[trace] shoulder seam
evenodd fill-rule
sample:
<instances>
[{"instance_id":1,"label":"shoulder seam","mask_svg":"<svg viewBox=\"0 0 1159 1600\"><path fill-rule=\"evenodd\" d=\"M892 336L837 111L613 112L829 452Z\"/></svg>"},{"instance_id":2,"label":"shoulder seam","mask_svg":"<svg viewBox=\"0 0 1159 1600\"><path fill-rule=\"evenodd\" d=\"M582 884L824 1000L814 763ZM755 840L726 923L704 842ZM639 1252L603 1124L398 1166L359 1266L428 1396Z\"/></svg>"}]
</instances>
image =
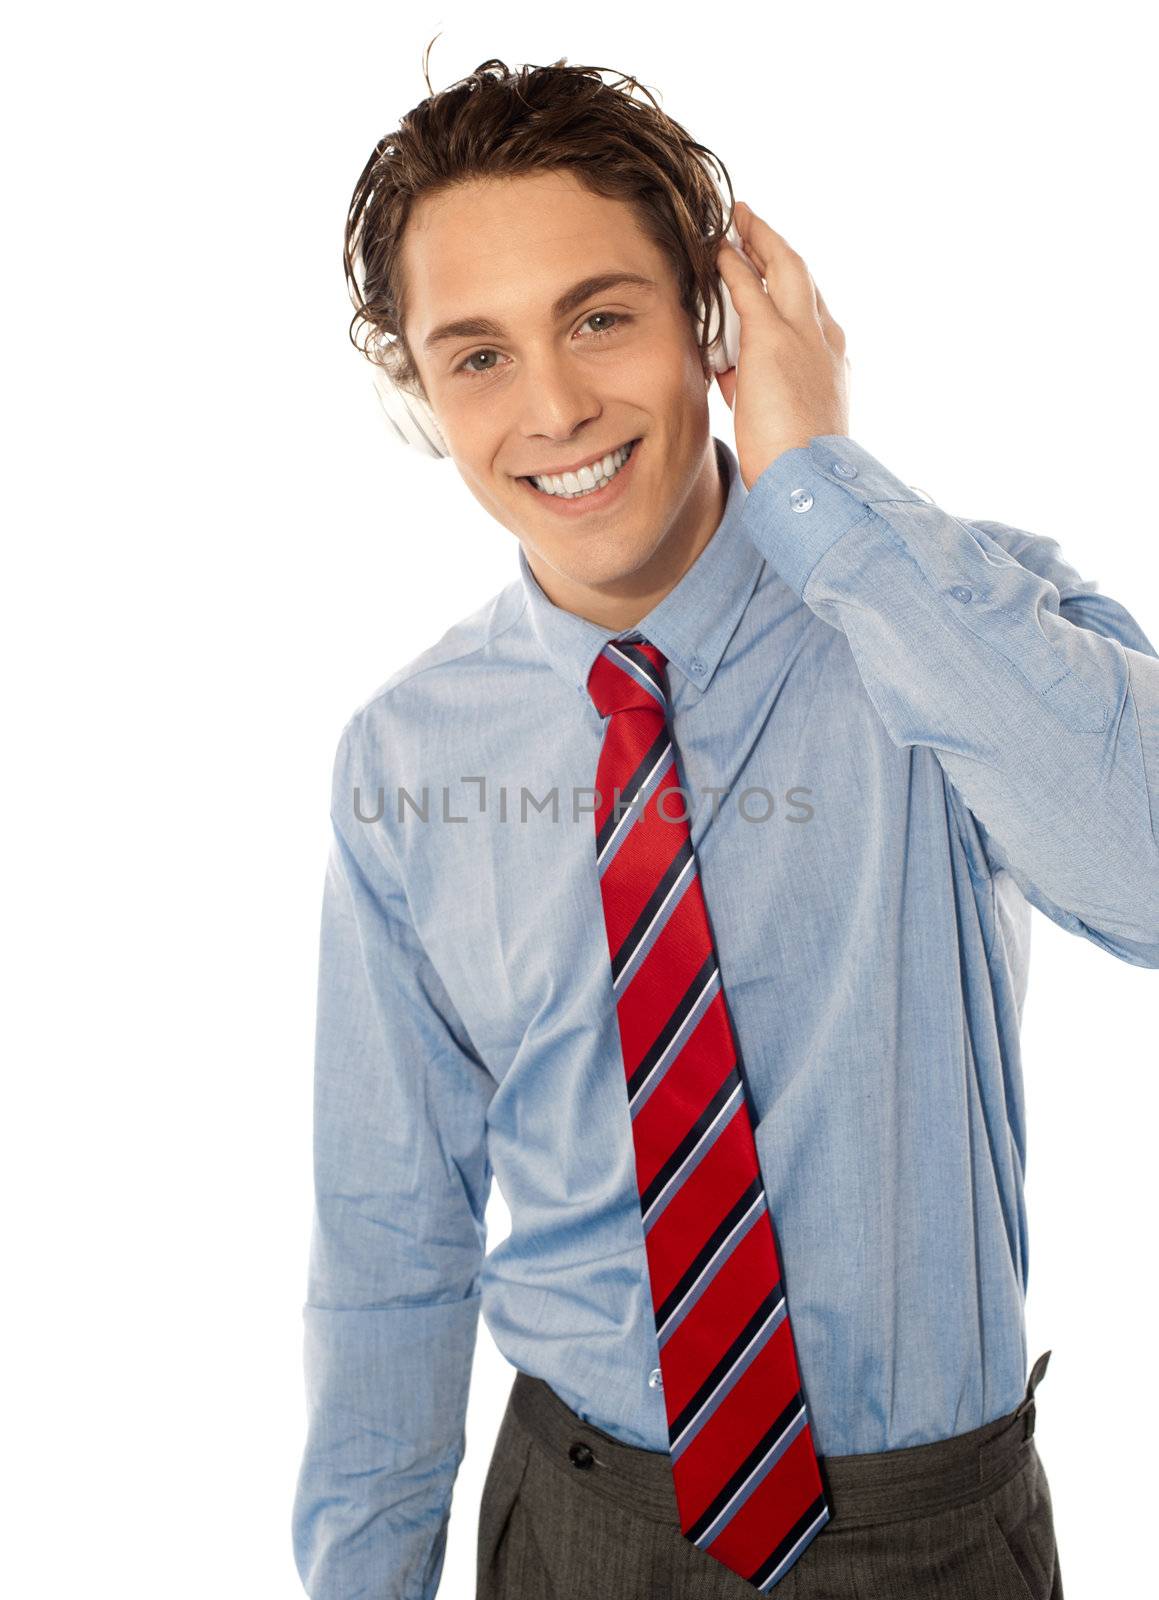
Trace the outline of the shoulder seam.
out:
<instances>
[{"instance_id":1,"label":"shoulder seam","mask_svg":"<svg viewBox=\"0 0 1159 1600\"><path fill-rule=\"evenodd\" d=\"M448 657L421 665L415 665L408 672L407 667L401 667L354 709L347 721L346 728L350 727L362 714L380 701L388 697L397 689L424 674L466 659L504 636L523 617L528 601L524 590L518 609L508 623L494 632L490 632L477 644ZM497 600L507 591L503 590L493 598Z\"/></svg>"}]
</instances>

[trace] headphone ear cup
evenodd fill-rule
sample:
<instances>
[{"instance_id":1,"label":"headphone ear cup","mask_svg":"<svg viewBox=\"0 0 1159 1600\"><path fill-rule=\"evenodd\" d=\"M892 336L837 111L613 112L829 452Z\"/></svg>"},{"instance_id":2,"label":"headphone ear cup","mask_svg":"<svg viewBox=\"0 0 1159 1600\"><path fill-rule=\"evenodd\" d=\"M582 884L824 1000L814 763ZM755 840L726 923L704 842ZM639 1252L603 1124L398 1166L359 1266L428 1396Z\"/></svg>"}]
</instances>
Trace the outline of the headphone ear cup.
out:
<instances>
[{"instance_id":1,"label":"headphone ear cup","mask_svg":"<svg viewBox=\"0 0 1159 1600\"><path fill-rule=\"evenodd\" d=\"M712 370L717 373L725 372L736 366L739 353L740 337L740 321L727 286L722 277L720 281L724 313L723 326L718 331L714 325L710 332L710 341L708 355ZM743 250L743 244L734 219L724 236L737 248ZM697 304L698 325L703 325L705 314L703 299L698 295ZM715 318L715 305L712 312Z\"/></svg>"},{"instance_id":2,"label":"headphone ear cup","mask_svg":"<svg viewBox=\"0 0 1159 1600\"><path fill-rule=\"evenodd\" d=\"M399 388L380 365L372 362L372 375L378 399L398 441L416 447L429 457L444 458L451 455L430 406L421 396Z\"/></svg>"}]
</instances>

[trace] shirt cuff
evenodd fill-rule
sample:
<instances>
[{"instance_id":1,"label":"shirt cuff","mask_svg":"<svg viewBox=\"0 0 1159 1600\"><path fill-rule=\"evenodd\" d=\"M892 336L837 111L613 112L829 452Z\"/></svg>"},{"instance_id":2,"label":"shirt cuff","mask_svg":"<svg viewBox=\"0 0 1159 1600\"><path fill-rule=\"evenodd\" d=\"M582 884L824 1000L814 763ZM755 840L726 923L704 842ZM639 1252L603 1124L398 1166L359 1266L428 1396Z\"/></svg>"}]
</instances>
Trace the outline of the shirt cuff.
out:
<instances>
[{"instance_id":1,"label":"shirt cuff","mask_svg":"<svg viewBox=\"0 0 1159 1600\"><path fill-rule=\"evenodd\" d=\"M870 517L875 503L905 501L931 504L929 497L900 481L871 454L847 435L824 435L813 438L808 445L785 450L758 477L745 499L740 520L746 535L800 597L818 560L847 532Z\"/></svg>"}]
</instances>

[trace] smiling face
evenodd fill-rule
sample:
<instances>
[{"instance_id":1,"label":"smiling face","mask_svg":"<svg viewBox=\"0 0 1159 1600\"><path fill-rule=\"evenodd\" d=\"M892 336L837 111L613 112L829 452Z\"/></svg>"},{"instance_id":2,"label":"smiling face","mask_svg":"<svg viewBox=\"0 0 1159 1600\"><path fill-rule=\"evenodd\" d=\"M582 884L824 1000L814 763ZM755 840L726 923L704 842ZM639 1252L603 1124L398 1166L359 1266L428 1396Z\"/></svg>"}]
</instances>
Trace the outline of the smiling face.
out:
<instances>
[{"instance_id":1,"label":"smiling face","mask_svg":"<svg viewBox=\"0 0 1159 1600\"><path fill-rule=\"evenodd\" d=\"M456 466L478 503L519 539L532 573L555 604L618 631L633 626L680 579L721 522L725 490L711 439L706 379L690 320L680 305L676 276L665 254L642 232L628 204L593 194L566 170L515 177L479 179L415 203L400 252L408 295L405 331L427 395ZM638 439L625 468L589 498L550 497L525 479L592 461Z\"/></svg>"}]
</instances>

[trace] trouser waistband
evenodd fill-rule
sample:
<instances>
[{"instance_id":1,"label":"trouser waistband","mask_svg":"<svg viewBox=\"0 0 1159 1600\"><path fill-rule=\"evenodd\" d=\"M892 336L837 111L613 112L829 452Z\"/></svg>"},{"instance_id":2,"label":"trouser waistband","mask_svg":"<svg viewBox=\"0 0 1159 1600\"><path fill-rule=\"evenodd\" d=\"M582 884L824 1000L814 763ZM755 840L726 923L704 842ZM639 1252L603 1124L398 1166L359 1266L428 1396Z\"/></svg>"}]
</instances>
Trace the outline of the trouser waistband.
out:
<instances>
[{"instance_id":1,"label":"trouser waistband","mask_svg":"<svg viewBox=\"0 0 1159 1600\"><path fill-rule=\"evenodd\" d=\"M818 1457L833 1509L831 1523L846 1526L870 1524L929 1514L980 1499L1018 1472L1034 1449L1035 1390L1046 1370L1051 1351L1047 1349L1033 1364L1024 1397L1013 1411L971 1431L942 1440L885 1452ZM584 1471L585 1481L598 1491L622 1497L639 1513L680 1526L670 1455L626 1444L578 1416L544 1380L517 1369L509 1403L518 1420L549 1455Z\"/></svg>"}]
</instances>

